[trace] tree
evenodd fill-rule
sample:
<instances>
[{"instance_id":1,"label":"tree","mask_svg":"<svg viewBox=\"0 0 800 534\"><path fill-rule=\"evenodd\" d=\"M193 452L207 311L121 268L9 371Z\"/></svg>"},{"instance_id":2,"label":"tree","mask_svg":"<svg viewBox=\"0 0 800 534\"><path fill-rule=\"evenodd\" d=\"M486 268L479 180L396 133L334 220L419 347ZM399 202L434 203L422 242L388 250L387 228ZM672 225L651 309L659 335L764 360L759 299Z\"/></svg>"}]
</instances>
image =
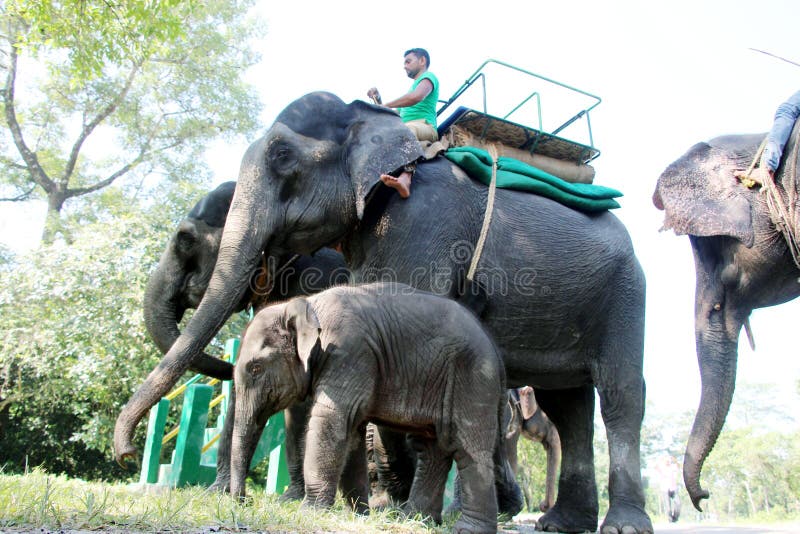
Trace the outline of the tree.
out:
<instances>
[{"instance_id":1,"label":"tree","mask_svg":"<svg viewBox=\"0 0 800 534\"><path fill-rule=\"evenodd\" d=\"M60 233L69 239L61 214L66 201L94 193L124 178L128 187L137 190L160 176L209 176L200 154L212 139L250 133L256 128L259 106L255 91L242 80L243 72L257 60L247 45L257 26L245 16L253 0L178 1L174 0L63 0L57 3L34 0L7 0L0 10L0 68L5 75L2 89L3 133L0 142L0 200L16 202L45 197L49 208L42 241L51 242Z\"/></svg>"},{"instance_id":2,"label":"tree","mask_svg":"<svg viewBox=\"0 0 800 534\"><path fill-rule=\"evenodd\" d=\"M26 466L43 466L48 471L86 478L118 478L130 476L115 465L110 449L114 422L123 404L162 356L145 331L142 313L142 300L147 277L157 261L177 223L206 191L188 182L165 182L152 193L160 199L158 204L151 202L132 203L117 186L100 191L95 206L87 207L86 224L74 231L72 244L58 242L42 247L4 266L0 280L0 470L19 472ZM223 340L240 332L242 319L235 318L219 338ZM215 343L216 349L221 354L222 343ZM143 426L139 430L139 439L143 438Z\"/></svg>"}]
</instances>

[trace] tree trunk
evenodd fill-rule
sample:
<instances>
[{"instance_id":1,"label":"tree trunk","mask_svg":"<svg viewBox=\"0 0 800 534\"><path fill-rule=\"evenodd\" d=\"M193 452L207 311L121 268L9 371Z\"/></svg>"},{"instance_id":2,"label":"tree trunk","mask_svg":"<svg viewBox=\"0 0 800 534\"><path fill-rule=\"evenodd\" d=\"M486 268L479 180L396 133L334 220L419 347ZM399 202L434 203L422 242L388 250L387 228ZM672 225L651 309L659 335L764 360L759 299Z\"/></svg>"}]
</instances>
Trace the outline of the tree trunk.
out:
<instances>
[{"instance_id":1,"label":"tree trunk","mask_svg":"<svg viewBox=\"0 0 800 534\"><path fill-rule=\"evenodd\" d=\"M756 512L754 501L749 482L749 478L745 475L744 481L748 502L750 510L750 516L754 516Z\"/></svg>"},{"instance_id":2,"label":"tree trunk","mask_svg":"<svg viewBox=\"0 0 800 534\"><path fill-rule=\"evenodd\" d=\"M48 193L48 206L45 223L41 239L41 243L48 246L54 242L58 234L61 234L68 243L72 242L71 237L63 224L61 217L61 211L66 198L62 191L57 190Z\"/></svg>"}]
</instances>

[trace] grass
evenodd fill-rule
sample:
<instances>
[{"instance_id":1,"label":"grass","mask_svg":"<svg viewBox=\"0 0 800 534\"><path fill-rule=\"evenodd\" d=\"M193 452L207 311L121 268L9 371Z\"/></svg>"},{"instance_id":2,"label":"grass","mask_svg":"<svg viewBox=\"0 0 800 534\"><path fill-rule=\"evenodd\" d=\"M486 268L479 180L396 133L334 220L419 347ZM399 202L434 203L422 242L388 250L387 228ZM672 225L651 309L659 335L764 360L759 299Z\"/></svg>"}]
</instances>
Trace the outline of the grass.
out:
<instances>
[{"instance_id":1,"label":"grass","mask_svg":"<svg viewBox=\"0 0 800 534\"><path fill-rule=\"evenodd\" d=\"M263 490L253 488L247 503L243 504L232 498L197 487L173 490L145 491L141 486L84 481L35 471L26 475L11 475L0 473L0 531L49 530L72 530L114 532L153 532L157 531L192 532L246 531L307 533L342 532L442 533L451 531L452 519L439 526L423 521L404 518L396 511L377 512L367 516L359 516L338 503L331 511L302 507L297 503L278 503L277 496L265 494Z\"/></svg>"}]
</instances>

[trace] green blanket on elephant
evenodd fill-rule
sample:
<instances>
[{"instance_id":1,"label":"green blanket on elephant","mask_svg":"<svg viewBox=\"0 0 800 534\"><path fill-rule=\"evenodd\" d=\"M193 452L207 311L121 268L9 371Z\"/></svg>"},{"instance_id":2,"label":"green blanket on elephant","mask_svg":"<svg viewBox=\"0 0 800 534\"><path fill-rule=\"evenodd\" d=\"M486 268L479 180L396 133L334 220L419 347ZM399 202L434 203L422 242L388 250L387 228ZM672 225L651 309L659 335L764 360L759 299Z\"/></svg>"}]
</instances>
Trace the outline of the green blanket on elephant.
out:
<instances>
[{"instance_id":1,"label":"green blanket on elephant","mask_svg":"<svg viewBox=\"0 0 800 534\"><path fill-rule=\"evenodd\" d=\"M574 209L586 212L597 212L621 207L614 197L621 197L622 193L614 189L593 184L571 183L518 160L506 157L499 157L497 163L497 187L530 192L549 198ZM482 149L464 146L451 148L443 154L451 161L455 163L472 177L487 185L491 183L492 171L492 161L488 152Z\"/></svg>"}]
</instances>

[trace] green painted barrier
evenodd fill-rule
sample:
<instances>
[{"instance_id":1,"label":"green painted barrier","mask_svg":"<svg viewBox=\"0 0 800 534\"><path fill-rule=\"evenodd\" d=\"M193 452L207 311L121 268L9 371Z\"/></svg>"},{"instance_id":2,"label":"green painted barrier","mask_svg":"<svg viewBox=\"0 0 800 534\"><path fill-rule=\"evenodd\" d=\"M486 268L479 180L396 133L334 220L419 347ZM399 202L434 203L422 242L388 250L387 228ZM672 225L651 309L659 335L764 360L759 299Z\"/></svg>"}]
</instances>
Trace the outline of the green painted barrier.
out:
<instances>
[{"instance_id":1,"label":"green painted barrier","mask_svg":"<svg viewBox=\"0 0 800 534\"><path fill-rule=\"evenodd\" d=\"M176 435L176 443L170 464L161 464L160 459L163 446L167 440L164 436L171 399L178 395L174 392L162 399L151 409L139 483L180 487L188 485L210 485L215 480L218 442L218 437L223 428L233 388L233 381L224 381L221 386L220 413L214 426L208 429L208 417L214 389L211 385L196 383L203 377L195 376L177 390L185 391L180 423ZM285 435L283 412L272 417L267 423L251 463L251 469L269 455L267 493L283 493L288 485L289 479L283 446ZM226 359L234 364L240 347L240 341L234 338L226 343L225 351Z\"/></svg>"},{"instance_id":2,"label":"green painted barrier","mask_svg":"<svg viewBox=\"0 0 800 534\"><path fill-rule=\"evenodd\" d=\"M220 414L214 427L207 428L209 408L213 395L214 388L209 385L195 383L199 380L194 376L186 389L176 443L170 464L160 464L167 416L171 402L164 397L151 410L140 478L140 483L182 487L188 485L210 485L216 479L217 441L208 447L208 443L216 439L222 430L233 388L233 381L224 381L221 387L223 398L220 404ZM268 420L251 462L251 468L257 466L265 457L269 457L266 487L267 493L282 494L289 485L289 475L284 451L285 429L283 412L279 412ZM449 505L453 498L456 468L454 463L448 476L444 497L444 508ZM225 350L226 358L234 364L240 347L239 339L227 341Z\"/></svg>"}]
</instances>

